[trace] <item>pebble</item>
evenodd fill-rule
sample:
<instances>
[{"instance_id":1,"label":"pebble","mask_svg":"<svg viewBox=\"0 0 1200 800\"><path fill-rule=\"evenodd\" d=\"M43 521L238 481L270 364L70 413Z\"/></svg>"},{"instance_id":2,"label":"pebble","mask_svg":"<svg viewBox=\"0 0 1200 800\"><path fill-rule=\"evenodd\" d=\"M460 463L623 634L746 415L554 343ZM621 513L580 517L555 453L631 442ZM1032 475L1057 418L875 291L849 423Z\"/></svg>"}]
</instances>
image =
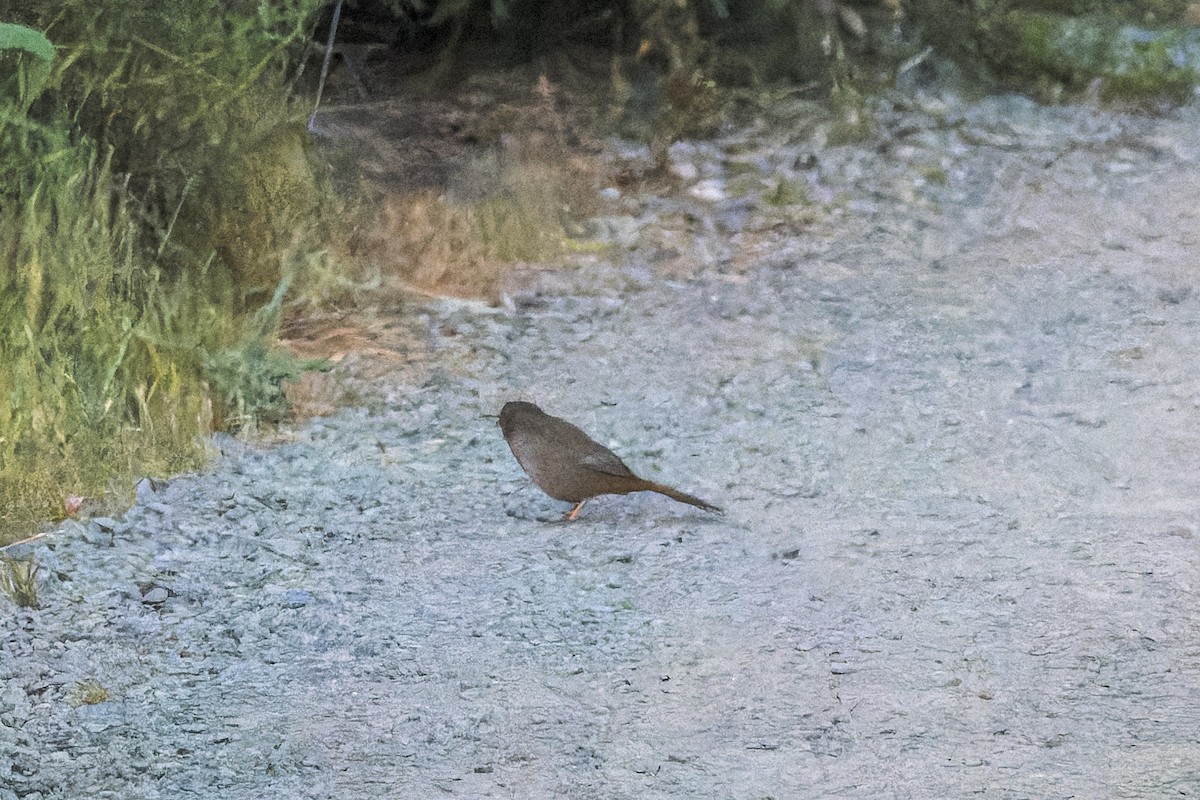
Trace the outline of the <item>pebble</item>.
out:
<instances>
[{"instance_id":1,"label":"pebble","mask_svg":"<svg viewBox=\"0 0 1200 800\"><path fill-rule=\"evenodd\" d=\"M288 608L300 608L305 606L312 602L312 595L308 591L297 589L288 589L282 596L280 602L283 607Z\"/></svg>"},{"instance_id":2,"label":"pebble","mask_svg":"<svg viewBox=\"0 0 1200 800\"><path fill-rule=\"evenodd\" d=\"M727 197L723 180L713 178L700 181L690 188L689 194L696 199L711 203L718 203Z\"/></svg>"},{"instance_id":3,"label":"pebble","mask_svg":"<svg viewBox=\"0 0 1200 800\"><path fill-rule=\"evenodd\" d=\"M142 594L142 602L148 605L157 605L165 602L169 598L169 593L167 589L162 587L155 587L150 589Z\"/></svg>"}]
</instances>

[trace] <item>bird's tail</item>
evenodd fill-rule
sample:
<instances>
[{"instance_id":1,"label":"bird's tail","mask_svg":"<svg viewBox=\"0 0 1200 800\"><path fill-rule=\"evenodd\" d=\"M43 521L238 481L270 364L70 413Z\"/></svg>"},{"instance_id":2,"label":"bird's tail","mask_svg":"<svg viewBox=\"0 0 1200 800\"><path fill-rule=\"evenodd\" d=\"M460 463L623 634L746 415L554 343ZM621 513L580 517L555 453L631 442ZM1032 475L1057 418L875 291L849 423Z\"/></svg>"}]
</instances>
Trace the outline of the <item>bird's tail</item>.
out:
<instances>
[{"instance_id":1,"label":"bird's tail","mask_svg":"<svg viewBox=\"0 0 1200 800\"><path fill-rule=\"evenodd\" d=\"M652 491L665 495L679 502L685 503L711 512L723 513L721 508L698 498L675 489L666 485L647 481L647 488Z\"/></svg>"}]
</instances>

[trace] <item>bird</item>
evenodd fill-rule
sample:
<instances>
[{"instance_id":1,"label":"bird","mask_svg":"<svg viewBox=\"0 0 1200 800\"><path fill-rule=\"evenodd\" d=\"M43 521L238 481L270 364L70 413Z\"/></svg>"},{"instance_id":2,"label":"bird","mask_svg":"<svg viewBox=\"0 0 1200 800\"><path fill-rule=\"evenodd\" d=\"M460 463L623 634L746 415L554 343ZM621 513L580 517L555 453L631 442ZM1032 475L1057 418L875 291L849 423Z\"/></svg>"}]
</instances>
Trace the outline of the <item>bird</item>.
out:
<instances>
[{"instance_id":1,"label":"bird","mask_svg":"<svg viewBox=\"0 0 1200 800\"><path fill-rule=\"evenodd\" d=\"M591 438L579 428L563 419L548 414L532 402L512 401L504 404L499 416L499 427L518 463L536 485L552 498L573 503L575 507L563 517L567 521L575 521L590 498L605 494L627 494L640 491L652 491L710 512L722 512L719 507L669 486L644 479L638 476L613 452Z\"/></svg>"}]
</instances>

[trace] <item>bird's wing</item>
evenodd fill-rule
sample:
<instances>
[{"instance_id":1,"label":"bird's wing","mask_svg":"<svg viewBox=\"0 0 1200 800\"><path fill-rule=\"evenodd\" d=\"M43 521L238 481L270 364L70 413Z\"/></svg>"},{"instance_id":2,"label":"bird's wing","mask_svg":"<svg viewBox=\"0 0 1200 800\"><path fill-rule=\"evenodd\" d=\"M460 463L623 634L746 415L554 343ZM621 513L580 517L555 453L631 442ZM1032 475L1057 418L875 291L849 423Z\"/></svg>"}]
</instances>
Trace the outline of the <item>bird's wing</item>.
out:
<instances>
[{"instance_id":1,"label":"bird's wing","mask_svg":"<svg viewBox=\"0 0 1200 800\"><path fill-rule=\"evenodd\" d=\"M583 466L596 471L620 477L634 477L634 473L613 453L606 448L599 446L581 457L580 462Z\"/></svg>"}]
</instances>

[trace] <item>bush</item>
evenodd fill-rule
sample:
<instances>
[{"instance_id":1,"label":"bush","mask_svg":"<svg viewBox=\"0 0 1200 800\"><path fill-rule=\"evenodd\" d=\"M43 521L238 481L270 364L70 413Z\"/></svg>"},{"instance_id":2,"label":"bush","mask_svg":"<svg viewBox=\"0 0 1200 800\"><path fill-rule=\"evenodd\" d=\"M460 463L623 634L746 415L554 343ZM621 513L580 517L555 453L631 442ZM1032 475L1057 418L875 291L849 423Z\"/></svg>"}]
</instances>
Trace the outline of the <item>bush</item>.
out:
<instances>
[{"instance_id":1,"label":"bush","mask_svg":"<svg viewBox=\"0 0 1200 800\"><path fill-rule=\"evenodd\" d=\"M13 77L0 88L0 364L0 522L24 524L61 514L64 495L129 495L133 476L177 471L197 466L204 457L203 435L215 426L238 426L262 411L278 417L278 384L300 366L273 350L263 320L276 324L286 281L302 281L294 266L317 259L315 221L324 189L307 158L302 111L288 108L283 79L320 3L315 0L288 0L259 4L144 0L68 1L0 6L0 54ZM54 41L54 62L41 41ZM266 303L272 314L253 316Z\"/></svg>"}]
</instances>

